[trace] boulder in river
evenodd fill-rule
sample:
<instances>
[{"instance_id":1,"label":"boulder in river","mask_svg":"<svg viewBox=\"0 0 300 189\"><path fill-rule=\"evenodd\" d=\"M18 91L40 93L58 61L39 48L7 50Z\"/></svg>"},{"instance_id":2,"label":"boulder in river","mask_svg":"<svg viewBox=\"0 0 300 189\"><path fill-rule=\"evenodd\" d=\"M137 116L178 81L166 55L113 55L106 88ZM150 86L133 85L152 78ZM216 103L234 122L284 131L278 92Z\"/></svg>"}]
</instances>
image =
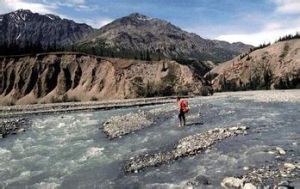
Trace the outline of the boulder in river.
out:
<instances>
[{"instance_id":1,"label":"boulder in river","mask_svg":"<svg viewBox=\"0 0 300 189\"><path fill-rule=\"evenodd\" d=\"M9 119L1 120L0 123L0 134L1 138L4 138L9 135L16 134L23 132L25 132L25 128L27 128L29 123L27 119L21 118L12 118L14 119Z\"/></svg>"},{"instance_id":2,"label":"boulder in river","mask_svg":"<svg viewBox=\"0 0 300 189\"><path fill-rule=\"evenodd\" d=\"M286 153L284 149L280 147L276 147L276 149L280 155L285 155Z\"/></svg>"}]
</instances>

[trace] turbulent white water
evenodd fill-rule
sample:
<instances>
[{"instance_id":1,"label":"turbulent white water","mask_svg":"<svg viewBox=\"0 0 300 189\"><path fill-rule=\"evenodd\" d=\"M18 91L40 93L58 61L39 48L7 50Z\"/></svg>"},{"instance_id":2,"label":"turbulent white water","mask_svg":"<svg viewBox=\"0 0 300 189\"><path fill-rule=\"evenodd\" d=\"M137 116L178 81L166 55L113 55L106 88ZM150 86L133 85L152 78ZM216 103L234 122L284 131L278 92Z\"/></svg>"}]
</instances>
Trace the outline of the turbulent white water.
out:
<instances>
[{"instance_id":1,"label":"turbulent white water","mask_svg":"<svg viewBox=\"0 0 300 189\"><path fill-rule=\"evenodd\" d=\"M299 91L281 92L273 93L279 97L272 98L268 92L250 93L223 94L212 97L190 99L191 111L188 116L188 126L184 128L178 128L176 110L170 119L159 122L155 126L138 131L114 140L108 140L101 130L102 123L112 116L135 112L141 109L145 111L155 111L155 109L175 109L175 105L168 104L147 107L93 112L74 113L59 115L49 115L30 118L33 124L26 132L15 136L11 136L0 141L0 188L184 188L187 181L199 175L204 175L210 181L211 185L205 188L219 188L221 180L226 176L234 176L245 172L248 167L258 167L276 161L300 160L300 115L299 102L296 97L300 95ZM133 156L147 152L162 150L172 148L180 138L216 127L228 127L239 124L250 126L249 134L245 136L239 136L222 141L203 153L153 168L149 168L139 173L126 175L123 171L124 163ZM269 153L277 147L281 147L286 150L287 154L278 159L276 153ZM293 96L291 100L280 100L284 94L288 97ZM263 102L266 95L270 97L268 102ZM294 182L299 184L300 178L295 178Z\"/></svg>"}]
</instances>

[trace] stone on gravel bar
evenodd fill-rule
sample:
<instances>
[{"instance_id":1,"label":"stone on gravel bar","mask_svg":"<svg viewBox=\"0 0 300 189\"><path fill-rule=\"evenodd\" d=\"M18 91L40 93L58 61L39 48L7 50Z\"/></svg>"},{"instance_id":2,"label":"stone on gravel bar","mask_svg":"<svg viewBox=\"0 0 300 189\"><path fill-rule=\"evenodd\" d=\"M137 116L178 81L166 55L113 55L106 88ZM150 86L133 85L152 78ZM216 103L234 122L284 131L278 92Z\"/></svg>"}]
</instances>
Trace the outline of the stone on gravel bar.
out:
<instances>
[{"instance_id":1,"label":"stone on gravel bar","mask_svg":"<svg viewBox=\"0 0 300 189\"><path fill-rule=\"evenodd\" d=\"M226 177L226 179L225 177L221 183L221 185L223 188L230 189L243 189L243 180L238 178L232 177Z\"/></svg>"},{"instance_id":2,"label":"stone on gravel bar","mask_svg":"<svg viewBox=\"0 0 300 189\"><path fill-rule=\"evenodd\" d=\"M285 155L286 153L284 149L280 147L276 147L276 149L280 155Z\"/></svg>"},{"instance_id":3,"label":"stone on gravel bar","mask_svg":"<svg viewBox=\"0 0 300 189\"><path fill-rule=\"evenodd\" d=\"M247 127L235 127L233 128L216 128L203 133L201 133L183 138L176 144L173 150L165 152L160 152L152 154L146 154L132 158L127 163L125 166L125 172L134 172L141 169L152 166L156 166L170 161L175 160L181 157L193 155L198 154L217 142L232 136L235 136L241 134L245 134Z\"/></svg>"},{"instance_id":4,"label":"stone on gravel bar","mask_svg":"<svg viewBox=\"0 0 300 189\"><path fill-rule=\"evenodd\" d=\"M258 188L251 183L246 183L243 187L243 189L256 189Z\"/></svg>"},{"instance_id":5,"label":"stone on gravel bar","mask_svg":"<svg viewBox=\"0 0 300 189\"><path fill-rule=\"evenodd\" d=\"M296 167L294 164L290 163L284 163L283 165L286 170L288 171L292 171L297 168Z\"/></svg>"}]
</instances>

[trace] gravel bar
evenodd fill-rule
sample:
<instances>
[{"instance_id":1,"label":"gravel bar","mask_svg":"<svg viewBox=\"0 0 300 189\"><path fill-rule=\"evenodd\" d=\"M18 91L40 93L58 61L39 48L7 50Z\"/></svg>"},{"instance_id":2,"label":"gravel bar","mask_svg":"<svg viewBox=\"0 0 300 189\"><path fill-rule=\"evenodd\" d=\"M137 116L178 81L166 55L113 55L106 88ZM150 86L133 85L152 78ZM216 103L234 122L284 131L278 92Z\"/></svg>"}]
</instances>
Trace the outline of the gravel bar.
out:
<instances>
[{"instance_id":1,"label":"gravel bar","mask_svg":"<svg viewBox=\"0 0 300 189\"><path fill-rule=\"evenodd\" d=\"M131 113L119 116L113 116L109 119L103 124L103 131L107 136L110 140L111 139L117 138L135 131L143 129L152 126L156 125L159 122L170 118L174 113L171 112L176 111L176 106L173 107L168 109L158 108L153 109L149 111L139 111L135 113Z\"/></svg>"},{"instance_id":2,"label":"gravel bar","mask_svg":"<svg viewBox=\"0 0 300 189\"><path fill-rule=\"evenodd\" d=\"M201 133L183 138L178 141L173 150L164 152L160 152L153 154L145 154L137 157L133 157L126 163L125 168L125 172L129 173L136 172L144 168L148 167L157 166L163 163L170 162L168 161L179 159L177 158L194 155L200 153L217 142L230 137L242 134L247 134L246 130L249 129L245 126L235 126L237 127L223 128L216 128L203 133Z\"/></svg>"}]
</instances>

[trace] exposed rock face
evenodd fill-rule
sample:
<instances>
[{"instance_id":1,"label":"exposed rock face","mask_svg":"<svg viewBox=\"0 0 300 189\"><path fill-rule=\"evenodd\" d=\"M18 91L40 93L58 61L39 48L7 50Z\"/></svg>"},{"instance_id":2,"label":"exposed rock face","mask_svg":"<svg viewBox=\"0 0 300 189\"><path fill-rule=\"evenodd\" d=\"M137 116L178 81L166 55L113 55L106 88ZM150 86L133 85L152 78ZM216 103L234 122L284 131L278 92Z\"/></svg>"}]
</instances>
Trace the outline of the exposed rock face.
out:
<instances>
[{"instance_id":1,"label":"exposed rock face","mask_svg":"<svg viewBox=\"0 0 300 189\"><path fill-rule=\"evenodd\" d=\"M80 101L99 100L120 99L141 97L149 94L170 95L175 94L179 91L183 91L192 94L201 94L206 88L203 84L201 76L198 75L187 66L179 64L174 61L143 61L123 59L106 59L99 57L75 53L40 54L28 56L0 57L0 92L1 96L0 101L1 104L20 104L41 103L65 101Z\"/></svg>"},{"instance_id":2,"label":"exposed rock face","mask_svg":"<svg viewBox=\"0 0 300 189\"><path fill-rule=\"evenodd\" d=\"M232 90L255 89L277 89L296 88L300 88L300 39L294 39L288 41L278 42L270 46L254 51L247 55L237 57L229 61L219 65L206 74L207 78L213 79L213 87L217 90Z\"/></svg>"},{"instance_id":3,"label":"exposed rock face","mask_svg":"<svg viewBox=\"0 0 300 189\"><path fill-rule=\"evenodd\" d=\"M148 51L151 53L156 53L168 58L196 58L202 60L210 60L216 62L221 62L232 59L235 56L249 50L252 46L239 43L235 43L231 44L223 41L209 40L203 38L193 33L189 33L166 21L155 18L150 18L144 15L137 13L133 13L128 16L120 18L105 26L95 33L89 36L79 44L92 47L101 47L105 46L121 50L125 50L133 52L144 52Z\"/></svg>"},{"instance_id":4,"label":"exposed rock face","mask_svg":"<svg viewBox=\"0 0 300 189\"><path fill-rule=\"evenodd\" d=\"M88 35L95 30L85 24L79 24L67 19L62 19L58 16L47 14L49 15L42 15L37 13L33 13L28 10L19 10L17 11L2 15L0 15L0 45L6 44L7 46L14 44L23 47L27 45L32 44L36 45L39 44L44 47L56 45L55 46L69 45Z\"/></svg>"}]
</instances>

